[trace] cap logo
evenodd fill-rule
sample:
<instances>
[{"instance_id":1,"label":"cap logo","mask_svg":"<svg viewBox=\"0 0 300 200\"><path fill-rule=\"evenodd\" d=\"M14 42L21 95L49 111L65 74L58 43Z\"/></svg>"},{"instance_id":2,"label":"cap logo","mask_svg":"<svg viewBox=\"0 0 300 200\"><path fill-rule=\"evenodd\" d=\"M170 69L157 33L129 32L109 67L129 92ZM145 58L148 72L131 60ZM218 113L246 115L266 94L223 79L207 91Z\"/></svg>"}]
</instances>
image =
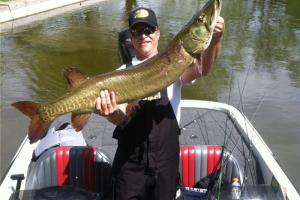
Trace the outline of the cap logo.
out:
<instances>
[{"instance_id":1,"label":"cap logo","mask_svg":"<svg viewBox=\"0 0 300 200\"><path fill-rule=\"evenodd\" d=\"M140 9L136 11L134 16L136 19L140 18L144 18L148 16L149 16L149 12L147 10L143 9Z\"/></svg>"}]
</instances>

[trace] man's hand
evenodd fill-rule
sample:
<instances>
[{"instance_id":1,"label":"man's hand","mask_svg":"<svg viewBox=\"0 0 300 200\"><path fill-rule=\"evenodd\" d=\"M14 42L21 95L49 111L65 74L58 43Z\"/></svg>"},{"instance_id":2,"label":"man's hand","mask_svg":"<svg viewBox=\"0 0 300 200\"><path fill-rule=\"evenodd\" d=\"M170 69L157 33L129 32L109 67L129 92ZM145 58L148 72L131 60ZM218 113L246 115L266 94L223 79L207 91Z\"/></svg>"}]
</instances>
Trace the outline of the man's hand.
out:
<instances>
[{"instance_id":1,"label":"man's hand","mask_svg":"<svg viewBox=\"0 0 300 200\"><path fill-rule=\"evenodd\" d=\"M113 91L109 92L108 90L103 90L105 91L100 91L100 95L96 100L96 110L98 110L98 113L103 116L105 117L111 122L116 125L124 125L124 123L126 123L128 119L127 114L125 114L125 108L125 104L117 105L116 101L116 97L114 92ZM124 107L123 110L119 108L119 106Z\"/></svg>"},{"instance_id":2,"label":"man's hand","mask_svg":"<svg viewBox=\"0 0 300 200\"><path fill-rule=\"evenodd\" d=\"M224 19L223 17L219 16L216 22L216 24L213 31L213 40L219 38L217 39L221 39L222 36L225 28L225 24Z\"/></svg>"},{"instance_id":3,"label":"man's hand","mask_svg":"<svg viewBox=\"0 0 300 200\"><path fill-rule=\"evenodd\" d=\"M116 99L114 91L108 92L108 90L103 90L105 91L100 91L100 95L96 100L96 109L98 110L99 114L103 116L107 116L111 114L112 114L118 110L118 106L116 102Z\"/></svg>"}]
</instances>

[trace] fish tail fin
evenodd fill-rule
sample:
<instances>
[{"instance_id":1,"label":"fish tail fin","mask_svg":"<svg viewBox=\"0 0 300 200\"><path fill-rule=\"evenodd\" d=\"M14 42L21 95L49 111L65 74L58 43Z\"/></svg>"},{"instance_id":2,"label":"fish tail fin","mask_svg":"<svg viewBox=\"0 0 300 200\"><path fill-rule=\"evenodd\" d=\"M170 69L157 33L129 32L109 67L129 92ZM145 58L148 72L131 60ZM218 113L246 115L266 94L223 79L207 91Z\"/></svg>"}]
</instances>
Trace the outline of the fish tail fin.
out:
<instances>
[{"instance_id":1,"label":"fish tail fin","mask_svg":"<svg viewBox=\"0 0 300 200\"><path fill-rule=\"evenodd\" d=\"M40 104L34 102L26 101L18 101L20 102L16 102L10 105L12 105L13 106L25 115L31 118L32 120L34 116L39 114L39 113L38 109L39 111Z\"/></svg>"},{"instance_id":2,"label":"fish tail fin","mask_svg":"<svg viewBox=\"0 0 300 200\"><path fill-rule=\"evenodd\" d=\"M42 105L34 102L26 101L19 101L21 102L16 102L11 105L13 106L25 115L32 119L31 120L29 127L28 138L29 139L31 144L37 141L45 136L49 127L51 123L52 122L47 122L45 123L41 120L39 112L39 109L41 106Z\"/></svg>"}]
</instances>

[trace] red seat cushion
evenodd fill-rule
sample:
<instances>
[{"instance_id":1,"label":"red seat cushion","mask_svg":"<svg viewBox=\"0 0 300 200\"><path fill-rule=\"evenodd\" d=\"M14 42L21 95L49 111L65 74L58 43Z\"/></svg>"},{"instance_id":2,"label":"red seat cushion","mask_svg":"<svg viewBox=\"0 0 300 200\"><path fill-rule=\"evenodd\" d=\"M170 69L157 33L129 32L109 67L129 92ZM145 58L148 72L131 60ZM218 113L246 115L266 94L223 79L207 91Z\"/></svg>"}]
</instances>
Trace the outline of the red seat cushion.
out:
<instances>
[{"instance_id":1,"label":"red seat cushion","mask_svg":"<svg viewBox=\"0 0 300 200\"><path fill-rule=\"evenodd\" d=\"M90 191L94 191L95 183L95 165L96 149L93 147L75 147L61 146L56 148L56 157L57 179L57 185L73 185L78 186Z\"/></svg>"},{"instance_id":2,"label":"red seat cushion","mask_svg":"<svg viewBox=\"0 0 300 200\"><path fill-rule=\"evenodd\" d=\"M221 147L216 145L193 145L189 146L181 146L180 155L181 160L180 163L181 184L186 187L193 187L197 181L206 176L209 175L220 168Z\"/></svg>"},{"instance_id":3,"label":"red seat cushion","mask_svg":"<svg viewBox=\"0 0 300 200\"><path fill-rule=\"evenodd\" d=\"M69 183L69 151L70 147L66 146L56 147L56 160L57 178L57 184L60 185L65 185Z\"/></svg>"}]
</instances>

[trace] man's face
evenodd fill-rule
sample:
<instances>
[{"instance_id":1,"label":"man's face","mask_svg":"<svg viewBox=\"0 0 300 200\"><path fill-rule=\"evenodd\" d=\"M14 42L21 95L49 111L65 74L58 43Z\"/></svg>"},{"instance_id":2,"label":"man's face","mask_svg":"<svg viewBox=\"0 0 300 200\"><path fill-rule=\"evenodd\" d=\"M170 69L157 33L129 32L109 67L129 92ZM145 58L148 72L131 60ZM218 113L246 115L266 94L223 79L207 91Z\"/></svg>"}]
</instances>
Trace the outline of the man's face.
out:
<instances>
[{"instance_id":1,"label":"man's face","mask_svg":"<svg viewBox=\"0 0 300 200\"><path fill-rule=\"evenodd\" d=\"M132 34L131 38L133 46L135 49L137 56L138 59L141 60L147 59L157 54L158 50L158 42L160 35L160 31L144 23L138 23L131 28L131 34Z\"/></svg>"}]
</instances>

